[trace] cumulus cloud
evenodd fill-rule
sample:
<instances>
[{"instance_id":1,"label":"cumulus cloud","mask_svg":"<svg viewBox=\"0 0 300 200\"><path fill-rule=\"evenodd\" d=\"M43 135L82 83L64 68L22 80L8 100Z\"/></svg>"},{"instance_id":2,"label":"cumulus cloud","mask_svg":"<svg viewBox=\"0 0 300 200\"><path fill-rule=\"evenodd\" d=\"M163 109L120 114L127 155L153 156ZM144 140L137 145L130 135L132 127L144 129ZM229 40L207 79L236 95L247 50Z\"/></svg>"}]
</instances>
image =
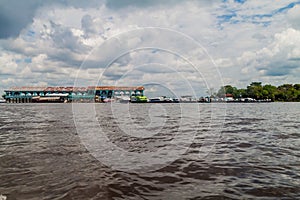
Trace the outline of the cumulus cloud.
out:
<instances>
[{"instance_id":1,"label":"cumulus cloud","mask_svg":"<svg viewBox=\"0 0 300 200\"><path fill-rule=\"evenodd\" d=\"M241 67L240 73L242 77L240 81L243 82L246 80L249 84L249 80L256 81L263 81L269 83L276 84L280 84L288 82L296 83L299 81L299 77L298 72L300 69L299 49L300 45L300 31L292 28L287 29L287 30L274 34L274 39L268 44L264 47L260 49L253 51L245 51L241 56L234 59L234 64Z\"/></svg>"},{"instance_id":2,"label":"cumulus cloud","mask_svg":"<svg viewBox=\"0 0 300 200\"><path fill-rule=\"evenodd\" d=\"M25 28L28 24L32 23L37 11L42 7L46 7L46 8L59 6L60 7L88 8L98 6L105 1L93 0L87 2L83 2L79 0L68 0L64 1L56 0L28 0L24 1L14 0L2 0L0 3L0 27L6 27L0 29L0 38L4 38L17 37L23 28Z\"/></svg>"},{"instance_id":3,"label":"cumulus cloud","mask_svg":"<svg viewBox=\"0 0 300 200\"><path fill-rule=\"evenodd\" d=\"M32 1L12 1L4 0L0 2L0 38L2 38L15 37L19 35L21 29L25 27L27 24L31 23L34 16L35 11L39 6L39 5Z\"/></svg>"},{"instance_id":4,"label":"cumulus cloud","mask_svg":"<svg viewBox=\"0 0 300 200\"><path fill-rule=\"evenodd\" d=\"M269 60L266 64L266 71L265 75L276 76L286 75L293 74L293 69L300 68L300 57L299 53L300 49L300 31L291 28L275 35L275 39L273 43L268 47L260 52L259 51L259 56L268 56L267 58L263 58Z\"/></svg>"},{"instance_id":5,"label":"cumulus cloud","mask_svg":"<svg viewBox=\"0 0 300 200\"><path fill-rule=\"evenodd\" d=\"M107 7L113 9L118 9L126 7L139 7L137 8L151 7L156 6L154 7L161 6L168 6L183 2L180 0L163 0L165 1L157 0L142 0L144 1L136 0L124 0L120 2L119 0L107 0L106 3ZM211 1L209 0L202 0L200 1L201 5L211 5Z\"/></svg>"},{"instance_id":6,"label":"cumulus cloud","mask_svg":"<svg viewBox=\"0 0 300 200\"><path fill-rule=\"evenodd\" d=\"M300 29L300 5L295 5L293 8L288 11L287 16L288 19L292 26L297 29Z\"/></svg>"}]
</instances>

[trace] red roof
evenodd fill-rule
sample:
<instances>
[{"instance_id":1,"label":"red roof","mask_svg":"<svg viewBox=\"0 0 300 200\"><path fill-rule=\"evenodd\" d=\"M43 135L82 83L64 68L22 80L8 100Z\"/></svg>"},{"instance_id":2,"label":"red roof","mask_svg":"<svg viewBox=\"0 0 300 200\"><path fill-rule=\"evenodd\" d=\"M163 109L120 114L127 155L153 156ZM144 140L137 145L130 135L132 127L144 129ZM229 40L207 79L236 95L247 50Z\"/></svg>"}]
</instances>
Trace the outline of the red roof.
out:
<instances>
[{"instance_id":1,"label":"red roof","mask_svg":"<svg viewBox=\"0 0 300 200\"><path fill-rule=\"evenodd\" d=\"M25 86L21 87L13 87L8 90L4 90L6 91L21 92L25 91L32 92L73 92L71 91L85 92L88 90L143 90L146 89L142 86L98 86L80 87L71 87L73 86L65 87L58 86L56 87L38 87L32 86L26 87L28 86Z\"/></svg>"},{"instance_id":2,"label":"red roof","mask_svg":"<svg viewBox=\"0 0 300 200\"><path fill-rule=\"evenodd\" d=\"M91 90L143 90L146 89L142 86L89 86L88 89Z\"/></svg>"}]
</instances>

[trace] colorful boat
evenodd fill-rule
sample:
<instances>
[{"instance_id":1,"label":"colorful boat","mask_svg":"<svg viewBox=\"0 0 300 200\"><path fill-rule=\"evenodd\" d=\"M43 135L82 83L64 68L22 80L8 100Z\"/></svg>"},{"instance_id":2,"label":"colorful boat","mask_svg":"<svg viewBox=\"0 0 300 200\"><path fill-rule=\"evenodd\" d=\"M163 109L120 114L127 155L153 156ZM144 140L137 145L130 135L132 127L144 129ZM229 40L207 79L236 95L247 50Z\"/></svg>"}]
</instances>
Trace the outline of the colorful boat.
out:
<instances>
[{"instance_id":1,"label":"colorful boat","mask_svg":"<svg viewBox=\"0 0 300 200\"><path fill-rule=\"evenodd\" d=\"M131 96L130 101L132 103L147 103L148 102L148 98L145 96Z\"/></svg>"}]
</instances>

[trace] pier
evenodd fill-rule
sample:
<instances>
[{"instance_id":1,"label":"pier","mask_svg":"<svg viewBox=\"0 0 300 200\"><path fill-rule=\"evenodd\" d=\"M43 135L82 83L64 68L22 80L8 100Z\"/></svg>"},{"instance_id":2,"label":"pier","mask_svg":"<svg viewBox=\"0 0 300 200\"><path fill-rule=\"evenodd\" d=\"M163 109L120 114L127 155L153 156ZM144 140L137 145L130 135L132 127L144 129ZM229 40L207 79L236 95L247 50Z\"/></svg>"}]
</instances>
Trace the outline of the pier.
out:
<instances>
[{"instance_id":1,"label":"pier","mask_svg":"<svg viewBox=\"0 0 300 200\"><path fill-rule=\"evenodd\" d=\"M103 102L106 98L110 99L121 96L133 96L137 95L144 96L144 86L138 86L137 87L131 86L90 86L88 87L13 87L7 90L4 90L5 93L4 98L7 103L32 103L55 102L57 103L62 102Z\"/></svg>"}]
</instances>

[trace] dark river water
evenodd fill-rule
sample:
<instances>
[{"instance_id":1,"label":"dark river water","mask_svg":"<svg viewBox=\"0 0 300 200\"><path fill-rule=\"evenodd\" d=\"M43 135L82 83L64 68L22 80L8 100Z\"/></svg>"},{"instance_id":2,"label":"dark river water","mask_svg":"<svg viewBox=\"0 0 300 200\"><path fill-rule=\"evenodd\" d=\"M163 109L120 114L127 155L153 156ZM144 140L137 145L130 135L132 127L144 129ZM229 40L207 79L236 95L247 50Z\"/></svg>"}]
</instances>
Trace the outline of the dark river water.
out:
<instances>
[{"instance_id":1,"label":"dark river water","mask_svg":"<svg viewBox=\"0 0 300 200\"><path fill-rule=\"evenodd\" d=\"M7 200L42 199L117 199L257 199L300 199L300 103L193 104L78 104L0 104L0 194L6 196Z\"/></svg>"}]
</instances>

